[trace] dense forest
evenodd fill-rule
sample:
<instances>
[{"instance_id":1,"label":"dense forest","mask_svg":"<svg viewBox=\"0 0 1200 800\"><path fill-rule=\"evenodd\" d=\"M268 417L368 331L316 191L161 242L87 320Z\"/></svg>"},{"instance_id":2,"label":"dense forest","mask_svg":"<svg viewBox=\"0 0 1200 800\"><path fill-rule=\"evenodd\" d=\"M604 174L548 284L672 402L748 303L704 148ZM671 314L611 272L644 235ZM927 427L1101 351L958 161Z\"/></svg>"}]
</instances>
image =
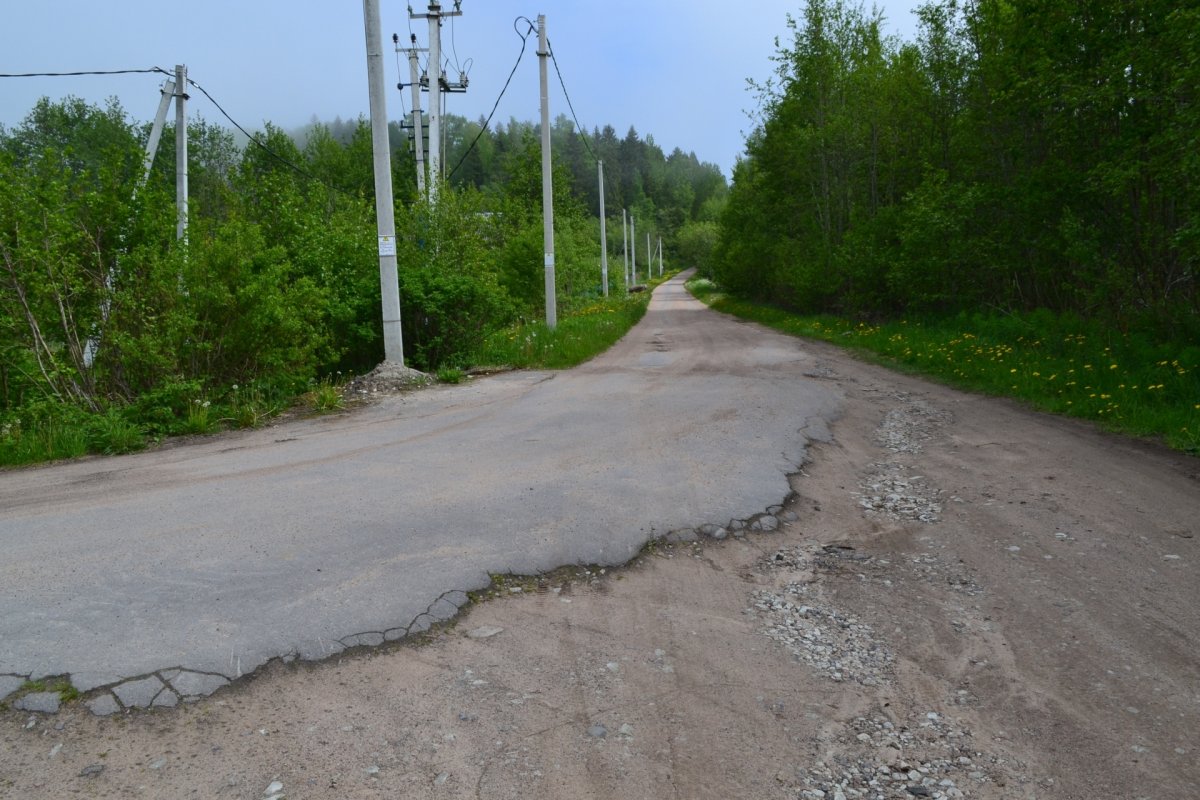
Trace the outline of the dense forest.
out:
<instances>
[{"instance_id":1,"label":"dense forest","mask_svg":"<svg viewBox=\"0 0 1200 800\"><path fill-rule=\"evenodd\" d=\"M720 284L737 293L803 310L873 317L982 311L1009 313L1041 309L1197 341L1200 296L1200 7L1147 0L1056 2L1052 0L945 0L921 6L918 40L904 43L884 34L879 16L842 0L809 0L777 51L775 78L757 87L761 117L735 173L711 270Z\"/></svg>"},{"instance_id":2,"label":"dense forest","mask_svg":"<svg viewBox=\"0 0 1200 800\"><path fill-rule=\"evenodd\" d=\"M148 126L130 120L115 101L103 108L70 98L40 101L23 122L0 136L0 440L79 412L156 434L184 430L217 400L234 407L246 397L283 397L322 377L369 369L382 359L370 128L364 119L311 125L289 134L271 125L241 147L229 130L199 119L188 124L189 224L186 240L176 241L174 135L167 130L147 181L141 182ZM538 127L514 121L490 131L456 116L446 118L447 186L434 206L417 196L414 164L406 132L393 124L399 274L406 361L421 370L462 363L487 334L543 313L540 143ZM568 314L602 294L596 156L605 159L611 292L623 295L621 209L638 219L638 231L663 237L668 260L698 237L710 246L727 185L719 170L677 149L668 155L632 130L620 140L610 126L583 137L562 117L552 130L559 309Z\"/></svg>"}]
</instances>

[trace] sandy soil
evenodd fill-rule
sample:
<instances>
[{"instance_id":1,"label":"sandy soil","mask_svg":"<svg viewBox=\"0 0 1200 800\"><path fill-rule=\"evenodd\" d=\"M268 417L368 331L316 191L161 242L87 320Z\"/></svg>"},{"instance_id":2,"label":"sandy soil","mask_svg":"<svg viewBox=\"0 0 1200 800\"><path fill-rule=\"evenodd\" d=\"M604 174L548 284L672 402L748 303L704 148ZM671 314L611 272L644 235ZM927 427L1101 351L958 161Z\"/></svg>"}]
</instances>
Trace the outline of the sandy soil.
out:
<instances>
[{"instance_id":1,"label":"sandy soil","mask_svg":"<svg viewBox=\"0 0 1200 800\"><path fill-rule=\"evenodd\" d=\"M604 572L579 568L496 587L497 598L473 605L453 625L412 643L355 652L319 664L276 664L200 702L177 709L96 719L74 703L55 716L0 712L0 797L9 798L538 798L1200 798L1200 551L1200 461L998 401L967 395L855 361L824 345L812 344L813 377L845 393L846 413L792 484L779 532L650 548L627 567Z\"/></svg>"}]
</instances>

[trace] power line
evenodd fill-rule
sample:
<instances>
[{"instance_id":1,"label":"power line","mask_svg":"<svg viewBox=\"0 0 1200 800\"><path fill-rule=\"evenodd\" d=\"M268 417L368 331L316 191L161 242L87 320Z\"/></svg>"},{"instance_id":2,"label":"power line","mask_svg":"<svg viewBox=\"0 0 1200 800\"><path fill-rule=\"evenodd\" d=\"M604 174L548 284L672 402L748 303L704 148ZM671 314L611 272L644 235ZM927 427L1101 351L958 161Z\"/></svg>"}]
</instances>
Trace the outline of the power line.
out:
<instances>
[{"instance_id":1,"label":"power line","mask_svg":"<svg viewBox=\"0 0 1200 800\"><path fill-rule=\"evenodd\" d=\"M453 15L450 19L451 23L451 34L452 50L455 68L461 74L464 72L459 62L459 59L456 48L455 25L455 18Z\"/></svg>"},{"instance_id":2,"label":"power line","mask_svg":"<svg viewBox=\"0 0 1200 800\"><path fill-rule=\"evenodd\" d=\"M576 129L588 153L594 160L598 160L596 154L592 151L583 128L577 117L553 50L552 43L547 38L547 45L550 52L550 56L553 63L569 108L576 125Z\"/></svg>"},{"instance_id":3,"label":"power line","mask_svg":"<svg viewBox=\"0 0 1200 800\"><path fill-rule=\"evenodd\" d=\"M514 30L521 39L522 43L520 53L483 126L461 158L450 172L447 180L453 176L475 147L478 141L487 130L500 102L509 86L526 50L528 37L536 31L536 26L526 17L520 16L514 19L513 26ZM517 23L523 20L529 25L527 30L523 35L517 27Z\"/></svg>"},{"instance_id":4,"label":"power line","mask_svg":"<svg viewBox=\"0 0 1200 800\"><path fill-rule=\"evenodd\" d=\"M256 137L230 116L214 97L203 87L190 78L186 81L203 93L208 99L230 123L253 143L275 159L300 175L320 184L333 191L348 197L354 197L337 186L330 184L281 155L277 153Z\"/></svg>"},{"instance_id":5,"label":"power line","mask_svg":"<svg viewBox=\"0 0 1200 800\"><path fill-rule=\"evenodd\" d=\"M550 50L550 59L554 65L554 70L558 75L558 83L563 89L563 95L566 99L566 105L571 111L571 119L575 121L575 128L583 144L583 148L587 150L593 161L599 162L600 158L588 144L588 138L578 117L575 113L575 106L572 106L570 92L566 91L566 83L563 79L563 71L558 69L558 59L554 58L554 46L548 37L545 44ZM607 188L611 186L607 170L604 172L604 183Z\"/></svg>"},{"instance_id":6,"label":"power line","mask_svg":"<svg viewBox=\"0 0 1200 800\"><path fill-rule=\"evenodd\" d=\"M408 17L407 22L410 35L410 40L414 48L416 45L416 38L412 28L412 21L414 13L411 3L407 5ZM426 56L425 63L421 65L421 70L424 74L428 72L428 60Z\"/></svg>"},{"instance_id":7,"label":"power line","mask_svg":"<svg viewBox=\"0 0 1200 800\"><path fill-rule=\"evenodd\" d=\"M349 196L345 191L326 182L272 150L230 116L215 98L202 86L189 78L186 82L203 93L225 118L250 141L274 158L299 174L324 186L333 191ZM67 77L97 75L142 74L161 74L173 78L175 73L156 66L148 69L101 70L64 72L26 73L0 73L0 78L51 77Z\"/></svg>"},{"instance_id":8,"label":"power line","mask_svg":"<svg viewBox=\"0 0 1200 800\"><path fill-rule=\"evenodd\" d=\"M160 73L172 77L173 73L156 66L151 68L144 69L103 70L62 72L20 73L0 73L0 78L54 77L102 75Z\"/></svg>"}]
</instances>

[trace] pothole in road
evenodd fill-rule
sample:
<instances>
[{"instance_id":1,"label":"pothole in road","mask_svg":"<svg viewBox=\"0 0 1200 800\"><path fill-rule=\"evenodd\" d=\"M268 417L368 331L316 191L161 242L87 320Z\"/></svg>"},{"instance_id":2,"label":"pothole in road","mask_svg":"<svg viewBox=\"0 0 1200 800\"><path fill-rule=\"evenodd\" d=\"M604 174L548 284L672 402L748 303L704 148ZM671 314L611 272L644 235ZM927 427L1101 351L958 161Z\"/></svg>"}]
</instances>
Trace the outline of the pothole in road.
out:
<instances>
[{"instance_id":1,"label":"pothole in road","mask_svg":"<svg viewBox=\"0 0 1200 800\"><path fill-rule=\"evenodd\" d=\"M914 712L895 722L893 715L881 710L869 717L855 717L832 742L835 752L808 768L797 771L794 780L798 800L889 800L925 797L940 800L971 797L990 784L993 794L996 787L1014 783L1029 783L1023 775L1011 776L1022 767L1007 759L977 749L970 730L935 711Z\"/></svg>"},{"instance_id":2,"label":"pothole in road","mask_svg":"<svg viewBox=\"0 0 1200 800\"><path fill-rule=\"evenodd\" d=\"M896 521L910 520L930 523L938 521L943 508L940 498L942 491L929 485L924 476L906 474L907 468L898 462L884 462L871 464L871 472L862 478L859 485L862 492L853 493L868 516L880 515Z\"/></svg>"},{"instance_id":3,"label":"pothole in road","mask_svg":"<svg viewBox=\"0 0 1200 800\"><path fill-rule=\"evenodd\" d=\"M888 411L875 432L876 443L894 453L920 454L924 443L932 438L937 431L953 420L953 415L948 411L937 408L925 401L914 397L908 393L900 393L895 396L903 404Z\"/></svg>"},{"instance_id":4,"label":"pothole in road","mask_svg":"<svg viewBox=\"0 0 1200 800\"><path fill-rule=\"evenodd\" d=\"M931 485L923 475L913 473L913 468L896 459L869 464L869 470L859 481L859 492L853 493L867 516L880 516L896 521L938 522L942 511L941 490ZM902 403L887 412L874 433L876 443L891 453L911 456L921 453L926 442L953 419L953 415L907 393L898 393L895 398Z\"/></svg>"},{"instance_id":5,"label":"pothole in road","mask_svg":"<svg viewBox=\"0 0 1200 800\"><path fill-rule=\"evenodd\" d=\"M891 651L867 624L810 596L808 584L793 581L782 592L758 591L752 595L753 609L764 617L767 626L761 631L820 674L835 682L852 682L867 686L876 686L891 681L895 659Z\"/></svg>"}]
</instances>

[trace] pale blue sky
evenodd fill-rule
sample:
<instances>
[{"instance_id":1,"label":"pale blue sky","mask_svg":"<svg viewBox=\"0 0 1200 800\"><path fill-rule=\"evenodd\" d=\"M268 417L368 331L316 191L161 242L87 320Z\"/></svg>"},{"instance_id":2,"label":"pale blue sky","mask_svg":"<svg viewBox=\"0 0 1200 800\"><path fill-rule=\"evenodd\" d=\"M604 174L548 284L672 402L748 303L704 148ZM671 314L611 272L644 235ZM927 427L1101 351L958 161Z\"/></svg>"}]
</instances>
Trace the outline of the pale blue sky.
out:
<instances>
[{"instance_id":1,"label":"pale blue sky","mask_svg":"<svg viewBox=\"0 0 1200 800\"><path fill-rule=\"evenodd\" d=\"M462 0L463 15L444 27L443 37L448 59L473 60L468 94L452 96L448 110L474 119L489 112L521 47L512 25L514 17L546 15L548 32L581 123L588 128L611 123L622 136L631 124L669 152L675 146L719 165L727 174L742 150L753 99L746 89L746 78L765 79L770 73L774 37L786 35L785 14L801 12L801 0L657 0L571 0ZM0 73L139 68L187 63L190 77L206 88L242 125L255 130L266 120L289 129L312 118L354 118L367 111L364 38L361 1L206 0L200 3L149 2L145 0L0 0ZM157 108L160 75L0 79L0 125L16 125L42 94L56 99L71 93L98 103L115 95L134 119L149 120ZM537 120L538 85L535 35L495 119ZM912 0L881 2L889 31L911 40L916 29ZM384 39L396 32L406 42L409 29L406 2L381 0ZM190 112L221 123L220 113L195 92ZM568 112L552 71L552 114ZM388 85L399 79L389 40L385 48ZM400 96L393 89L388 96L389 117L401 115ZM421 46L427 46L428 28L424 21L411 23ZM415 0L413 9L424 12L428 0Z\"/></svg>"}]
</instances>

